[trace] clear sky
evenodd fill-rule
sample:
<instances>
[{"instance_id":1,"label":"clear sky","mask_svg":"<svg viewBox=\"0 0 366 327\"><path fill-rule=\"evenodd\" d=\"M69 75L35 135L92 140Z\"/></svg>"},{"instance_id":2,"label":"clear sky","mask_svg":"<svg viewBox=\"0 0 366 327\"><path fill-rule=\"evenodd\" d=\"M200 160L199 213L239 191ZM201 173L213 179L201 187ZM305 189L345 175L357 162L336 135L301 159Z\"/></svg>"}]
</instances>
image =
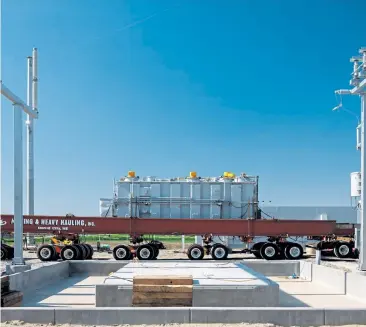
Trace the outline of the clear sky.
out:
<instances>
[{"instance_id":1,"label":"clear sky","mask_svg":"<svg viewBox=\"0 0 366 327\"><path fill-rule=\"evenodd\" d=\"M225 171L242 172L260 176L260 199L277 205L348 205L350 201L350 172L359 170L359 153L355 149L356 118L344 112L330 111L337 103L333 90L348 87L352 66L348 61L366 43L365 0L284 0L280 1L218 0L77 0L2 0L1 49L2 78L9 88L25 99L26 93L26 59L35 45L39 50L39 105L40 117L35 126L35 210L37 214L55 214L98 215L99 197L112 197L112 179L125 175L128 170L135 170L139 176L150 175L165 177L184 176L194 169L201 176L219 176ZM1 126L2 148L1 213L13 213L13 144L12 105L2 98ZM358 114L360 109L358 99L344 98L344 106Z\"/></svg>"}]
</instances>

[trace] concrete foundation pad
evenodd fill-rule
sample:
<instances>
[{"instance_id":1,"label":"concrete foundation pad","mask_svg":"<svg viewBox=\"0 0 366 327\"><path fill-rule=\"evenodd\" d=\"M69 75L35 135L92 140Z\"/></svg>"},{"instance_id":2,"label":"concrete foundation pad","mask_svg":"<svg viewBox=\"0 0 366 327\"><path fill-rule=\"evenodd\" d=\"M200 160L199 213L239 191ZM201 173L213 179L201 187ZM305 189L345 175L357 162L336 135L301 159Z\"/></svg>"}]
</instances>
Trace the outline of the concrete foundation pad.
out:
<instances>
[{"instance_id":1,"label":"concrete foundation pad","mask_svg":"<svg viewBox=\"0 0 366 327\"><path fill-rule=\"evenodd\" d=\"M325 325L335 325L333 326L340 325L355 324L366 325L366 306L363 310L357 309L346 309L348 310L340 309L326 309L325 312Z\"/></svg>"},{"instance_id":2,"label":"concrete foundation pad","mask_svg":"<svg viewBox=\"0 0 366 327\"><path fill-rule=\"evenodd\" d=\"M191 322L196 323L269 323L281 326L318 326L324 324L324 310L311 308L222 308L222 310L218 310L214 308L191 308Z\"/></svg>"},{"instance_id":3,"label":"concrete foundation pad","mask_svg":"<svg viewBox=\"0 0 366 327\"><path fill-rule=\"evenodd\" d=\"M147 324L145 325L156 324L190 323L190 312L189 308L123 308L119 309L111 308L99 308L97 309L59 309L55 310L55 324L73 324L96 325L134 324L133 325Z\"/></svg>"},{"instance_id":4,"label":"concrete foundation pad","mask_svg":"<svg viewBox=\"0 0 366 327\"><path fill-rule=\"evenodd\" d=\"M27 323L50 324L70 324L93 325L113 325L128 324L132 325L169 324L179 324L188 323L199 324L218 323L223 324L246 323L252 323L273 324L286 327L293 326L319 326L330 325L328 326L359 324L364 325L366 321L366 309L352 309L348 310L336 309L290 308L117 308L97 308L91 309L69 308L3 308L1 311L1 322L17 320Z\"/></svg>"},{"instance_id":5,"label":"concrete foundation pad","mask_svg":"<svg viewBox=\"0 0 366 327\"><path fill-rule=\"evenodd\" d=\"M1 322L10 321L15 321L13 320L22 321L28 323L39 323L50 324L48 323L54 324L55 319L55 312L53 308L1 308Z\"/></svg>"},{"instance_id":6,"label":"concrete foundation pad","mask_svg":"<svg viewBox=\"0 0 366 327\"><path fill-rule=\"evenodd\" d=\"M277 306L279 302L279 285L241 263L189 262L169 262L165 263L149 262L141 263L129 263L125 267L120 269L105 280L104 285L96 285L96 306L101 307L119 307L132 305L132 285L134 276L167 275L192 275L193 279L193 306L205 307L218 306L226 307L267 306Z\"/></svg>"}]
</instances>

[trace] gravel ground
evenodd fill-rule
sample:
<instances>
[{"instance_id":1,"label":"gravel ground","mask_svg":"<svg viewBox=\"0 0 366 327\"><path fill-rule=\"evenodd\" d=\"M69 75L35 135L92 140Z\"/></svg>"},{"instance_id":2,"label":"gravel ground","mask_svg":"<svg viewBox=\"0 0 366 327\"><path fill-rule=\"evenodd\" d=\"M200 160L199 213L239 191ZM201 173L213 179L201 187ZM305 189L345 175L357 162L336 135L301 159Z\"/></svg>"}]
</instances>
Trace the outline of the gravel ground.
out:
<instances>
[{"instance_id":1,"label":"gravel ground","mask_svg":"<svg viewBox=\"0 0 366 327\"><path fill-rule=\"evenodd\" d=\"M353 259L343 260L339 260L338 258L328 257L324 257L321 263L323 265L343 270L348 272L352 272L357 270L357 261ZM159 255L159 259L169 259L182 260L187 259L187 255L183 253L179 253L179 250L175 250L180 247L170 244L167 250L161 250ZM24 251L24 257L26 264L30 264L33 269L41 266L50 265L54 264L54 262L42 262L38 259L35 251ZM259 259L255 259L254 255L248 254L237 254L233 255L229 255L231 259L236 260L250 259L261 260ZM95 252L93 256L94 259L107 259L114 260L111 253L103 252ZM6 265L11 263L11 261L1 261L1 272L2 276L5 273ZM314 256L308 256L302 260L313 262L315 261ZM207 260L210 260L210 257L207 257Z\"/></svg>"},{"instance_id":2,"label":"gravel ground","mask_svg":"<svg viewBox=\"0 0 366 327\"><path fill-rule=\"evenodd\" d=\"M206 326L213 327L273 327L281 325L267 324L247 324L241 323L243 324L175 324L153 325L112 325L114 327L118 326L125 327L141 327L143 326L154 327L208 327ZM1 323L9 327L13 326L36 327L45 326L49 325L37 324L30 324L19 321L13 321L11 322L7 322ZM61 327L85 327L85 325L55 325ZM337 327L347 327L366 326L366 325L346 325L342 326ZM322 327L328 327L326 324ZM105 326L108 327L112 327L112 326Z\"/></svg>"}]
</instances>

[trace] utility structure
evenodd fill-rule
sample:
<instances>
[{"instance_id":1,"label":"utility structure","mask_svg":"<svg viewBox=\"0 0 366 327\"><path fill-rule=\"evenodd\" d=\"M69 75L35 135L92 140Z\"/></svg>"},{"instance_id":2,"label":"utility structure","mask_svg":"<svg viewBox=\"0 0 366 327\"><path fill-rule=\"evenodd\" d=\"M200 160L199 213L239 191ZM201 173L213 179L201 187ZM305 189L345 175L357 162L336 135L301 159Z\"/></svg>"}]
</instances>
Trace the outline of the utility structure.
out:
<instances>
[{"instance_id":1,"label":"utility structure","mask_svg":"<svg viewBox=\"0 0 366 327\"><path fill-rule=\"evenodd\" d=\"M361 116L359 125L357 127L357 149L361 151L361 160L360 187L361 189L359 209L360 225L360 247L359 264L358 269L362 271L366 271L366 184L365 165L366 163L365 158L366 154L365 150L366 139L364 121L365 123L366 97L366 47L362 47L359 51L360 55L352 57L350 60L353 64L353 70L352 77L349 84L354 87L351 89L344 89L336 90L335 93L341 96L344 95L355 95L360 97L361 101ZM339 105L333 109L338 109L342 107L342 100Z\"/></svg>"},{"instance_id":2,"label":"utility structure","mask_svg":"<svg viewBox=\"0 0 366 327\"><path fill-rule=\"evenodd\" d=\"M23 110L27 114L28 118L27 124L28 124L27 168L28 176L28 210L33 210L34 206L33 187L34 187L33 178L33 138L32 134L33 120L38 118L37 99L37 49L34 47L32 59L28 57L27 98L27 103L16 95L0 80L1 94L13 103L14 142L13 146L14 150L14 252L13 265L24 265L23 252L23 144L22 142L23 138L22 134L23 124L22 114ZM29 212L29 214L34 214L34 212Z\"/></svg>"},{"instance_id":3,"label":"utility structure","mask_svg":"<svg viewBox=\"0 0 366 327\"><path fill-rule=\"evenodd\" d=\"M27 129L27 194L27 209L28 215L34 215L34 146L33 140L34 130L33 117L28 114L26 123ZM27 57L27 105L34 108L38 108L38 78L37 55L37 50L35 47L33 50L32 56ZM32 241L28 233L27 236L27 244L33 243L33 236Z\"/></svg>"}]
</instances>

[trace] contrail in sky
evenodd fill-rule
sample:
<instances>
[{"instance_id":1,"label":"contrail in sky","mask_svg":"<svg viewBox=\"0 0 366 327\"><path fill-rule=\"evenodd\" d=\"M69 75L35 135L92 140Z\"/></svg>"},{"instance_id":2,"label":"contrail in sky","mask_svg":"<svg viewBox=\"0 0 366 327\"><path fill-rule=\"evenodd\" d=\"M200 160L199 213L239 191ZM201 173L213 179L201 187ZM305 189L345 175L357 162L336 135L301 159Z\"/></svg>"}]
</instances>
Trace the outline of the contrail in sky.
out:
<instances>
[{"instance_id":1,"label":"contrail in sky","mask_svg":"<svg viewBox=\"0 0 366 327\"><path fill-rule=\"evenodd\" d=\"M122 31L129 28L133 27L151 19L152 18L167 11L171 9L172 8L168 8L160 12L156 12L144 18L131 23L124 26L121 28L115 30L118 31Z\"/></svg>"}]
</instances>

